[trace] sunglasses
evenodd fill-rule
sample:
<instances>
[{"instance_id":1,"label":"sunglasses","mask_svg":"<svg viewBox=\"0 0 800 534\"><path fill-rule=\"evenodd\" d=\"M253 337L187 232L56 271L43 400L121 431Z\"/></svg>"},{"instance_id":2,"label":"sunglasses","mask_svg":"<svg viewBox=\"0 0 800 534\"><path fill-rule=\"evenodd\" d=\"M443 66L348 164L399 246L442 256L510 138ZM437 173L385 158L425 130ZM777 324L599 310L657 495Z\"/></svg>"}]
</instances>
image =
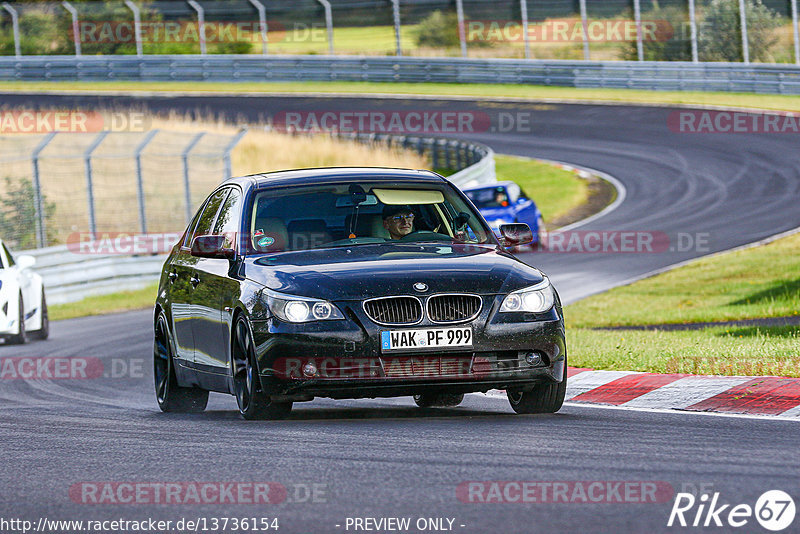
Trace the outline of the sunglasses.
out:
<instances>
[{"instance_id":1,"label":"sunglasses","mask_svg":"<svg viewBox=\"0 0 800 534\"><path fill-rule=\"evenodd\" d=\"M409 214L407 215L398 215L391 217L391 220L398 223L404 220L407 221L411 222L415 219L413 214Z\"/></svg>"}]
</instances>

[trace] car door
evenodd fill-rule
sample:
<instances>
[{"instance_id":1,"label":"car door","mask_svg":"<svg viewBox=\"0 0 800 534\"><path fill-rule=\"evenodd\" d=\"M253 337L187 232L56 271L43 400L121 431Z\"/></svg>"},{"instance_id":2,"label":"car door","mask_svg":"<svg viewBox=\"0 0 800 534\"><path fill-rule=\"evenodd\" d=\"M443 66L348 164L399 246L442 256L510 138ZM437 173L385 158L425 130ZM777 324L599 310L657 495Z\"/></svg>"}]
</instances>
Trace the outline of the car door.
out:
<instances>
[{"instance_id":1,"label":"car door","mask_svg":"<svg viewBox=\"0 0 800 534\"><path fill-rule=\"evenodd\" d=\"M514 184L510 184L507 188L509 196L509 203L514 208L515 214L515 218L518 222L527 224L531 227L532 231L536 232L537 222L539 215L535 203L527 197L518 185Z\"/></svg>"},{"instance_id":2,"label":"car door","mask_svg":"<svg viewBox=\"0 0 800 534\"><path fill-rule=\"evenodd\" d=\"M208 258L200 258L195 266L195 276L198 281L193 297L193 306L196 312L193 324L195 344L195 362L197 367L202 370L227 376L228 372L229 335L233 304L238 299L239 281L229 275L231 264L228 259ZM236 187L229 187L212 229L206 235L225 235L225 248L237 249L237 237L241 221L241 206L242 192Z\"/></svg>"},{"instance_id":3,"label":"car door","mask_svg":"<svg viewBox=\"0 0 800 534\"><path fill-rule=\"evenodd\" d=\"M2 251L9 274L9 277L15 279L22 295L24 304L24 316L26 321L34 314L39 304L36 298L32 272L30 269L21 269L13 256L4 243L2 245Z\"/></svg>"},{"instance_id":4,"label":"car door","mask_svg":"<svg viewBox=\"0 0 800 534\"><path fill-rule=\"evenodd\" d=\"M176 356L183 365L194 364L195 344L193 333L194 310L195 268L199 259L191 255L191 243L196 235L204 235L212 226L223 198L223 194L215 193L208 198L190 226L178 252L174 257L172 263L169 267L171 313L172 327L176 344Z\"/></svg>"}]
</instances>

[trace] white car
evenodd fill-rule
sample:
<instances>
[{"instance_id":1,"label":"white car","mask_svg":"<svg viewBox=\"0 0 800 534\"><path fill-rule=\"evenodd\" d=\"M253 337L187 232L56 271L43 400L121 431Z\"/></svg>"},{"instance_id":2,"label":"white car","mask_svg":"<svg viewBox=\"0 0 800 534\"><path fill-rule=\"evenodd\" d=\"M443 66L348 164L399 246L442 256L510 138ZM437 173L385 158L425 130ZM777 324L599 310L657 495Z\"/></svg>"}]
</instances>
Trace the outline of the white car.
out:
<instances>
[{"instance_id":1,"label":"white car","mask_svg":"<svg viewBox=\"0 0 800 534\"><path fill-rule=\"evenodd\" d=\"M24 344L29 338L46 339L49 334L49 322L45 294L41 276L32 271L31 267L35 264L35 258L31 256L22 256L15 258L0 239L0 337L12 344Z\"/></svg>"}]
</instances>

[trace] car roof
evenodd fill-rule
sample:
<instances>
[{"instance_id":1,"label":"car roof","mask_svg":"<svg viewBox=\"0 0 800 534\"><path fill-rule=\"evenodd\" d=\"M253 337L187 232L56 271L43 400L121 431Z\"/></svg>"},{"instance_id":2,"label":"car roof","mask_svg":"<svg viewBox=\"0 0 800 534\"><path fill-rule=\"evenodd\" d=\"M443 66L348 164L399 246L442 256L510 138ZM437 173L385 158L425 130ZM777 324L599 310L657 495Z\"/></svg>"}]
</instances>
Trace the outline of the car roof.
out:
<instances>
[{"instance_id":1,"label":"car roof","mask_svg":"<svg viewBox=\"0 0 800 534\"><path fill-rule=\"evenodd\" d=\"M355 180L382 181L408 181L434 183L440 184L445 182L444 178L432 171L377 167L329 167L323 168L299 169L257 174L229 179L226 183L234 182L244 185L248 182L258 188L274 186L281 186L328 183L349 183Z\"/></svg>"},{"instance_id":2,"label":"car roof","mask_svg":"<svg viewBox=\"0 0 800 534\"><path fill-rule=\"evenodd\" d=\"M515 184L515 182L509 181L497 181L499 182L488 184L483 184L470 187L464 189L464 191L469 191L476 190L493 188Z\"/></svg>"}]
</instances>

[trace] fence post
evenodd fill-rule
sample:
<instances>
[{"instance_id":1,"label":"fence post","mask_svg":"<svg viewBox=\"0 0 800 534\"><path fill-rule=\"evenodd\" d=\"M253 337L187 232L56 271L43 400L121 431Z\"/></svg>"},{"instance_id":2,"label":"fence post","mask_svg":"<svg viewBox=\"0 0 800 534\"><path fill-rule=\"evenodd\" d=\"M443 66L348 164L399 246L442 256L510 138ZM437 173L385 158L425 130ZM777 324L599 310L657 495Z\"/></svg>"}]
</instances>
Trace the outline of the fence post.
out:
<instances>
[{"instance_id":1,"label":"fence post","mask_svg":"<svg viewBox=\"0 0 800 534\"><path fill-rule=\"evenodd\" d=\"M589 60L590 56L588 29L588 16L587 11L586 0L580 0L579 4L583 30L583 51L585 60Z\"/></svg>"},{"instance_id":2,"label":"fence post","mask_svg":"<svg viewBox=\"0 0 800 534\"><path fill-rule=\"evenodd\" d=\"M32 153L34 205L34 210L35 216L37 248L42 248L47 246L46 230L46 216L42 198L39 165L39 159L41 153L57 134L57 132L51 132L45 136Z\"/></svg>"},{"instance_id":3,"label":"fence post","mask_svg":"<svg viewBox=\"0 0 800 534\"><path fill-rule=\"evenodd\" d=\"M638 61L644 61L643 40L642 30L641 11L641 4L640 0L634 0L634 14L635 24L637 32L637 55Z\"/></svg>"},{"instance_id":4,"label":"fence post","mask_svg":"<svg viewBox=\"0 0 800 534\"><path fill-rule=\"evenodd\" d=\"M183 166L185 197L185 202L186 220L187 224L192 221L192 207L190 187L190 182L188 160L189 154L191 151L206 133L202 132L195 135L190 141L181 154Z\"/></svg>"},{"instance_id":5,"label":"fence post","mask_svg":"<svg viewBox=\"0 0 800 534\"><path fill-rule=\"evenodd\" d=\"M13 33L15 49L15 55L18 59L21 56L20 39L19 31L18 14L15 8L12 7L8 2L3 3L3 8L11 14L12 21Z\"/></svg>"},{"instance_id":6,"label":"fence post","mask_svg":"<svg viewBox=\"0 0 800 534\"><path fill-rule=\"evenodd\" d=\"M392 0L393 8L393 15L394 25L396 37L396 56L402 56L401 39L401 30L400 11L399 0Z\"/></svg>"},{"instance_id":7,"label":"fence post","mask_svg":"<svg viewBox=\"0 0 800 534\"><path fill-rule=\"evenodd\" d=\"M78 14L76 9L68 2L66 0L62 1L62 6L70 13L72 18L73 40L75 48L75 56L81 56L81 45L79 27Z\"/></svg>"},{"instance_id":8,"label":"fence post","mask_svg":"<svg viewBox=\"0 0 800 534\"><path fill-rule=\"evenodd\" d=\"M333 26L331 5L328 0L316 0L323 5L325 12L328 42L329 44L329 54L334 55L333 33Z\"/></svg>"},{"instance_id":9,"label":"fence post","mask_svg":"<svg viewBox=\"0 0 800 534\"><path fill-rule=\"evenodd\" d=\"M197 12L198 22L198 28L199 40L201 55L206 55L206 42L205 27L204 10L202 6L194 0L188 0L188 4Z\"/></svg>"},{"instance_id":10,"label":"fence post","mask_svg":"<svg viewBox=\"0 0 800 534\"><path fill-rule=\"evenodd\" d=\"M748 36L747 21L745 0L739 0L740 17L741 25L742 48L743 58L743 62L748 65L750 61L749 54L749 47Z\"/></svg>"},{"instance_id":11,"label":"fence post","mask_svg":"<svg viewBox=\"0 0 800 534\"><path fill-rule=\"evenodd\" d=\"M268 29L266 19L266 14L264 5L258 0L248 0L256 9L258 11L260 24L260 29L262 44L262 54L267 56L268 33Z\"/></svg>"},{"instance_id":12,"label":"fence post","mask_svg":"<svg viewBox=\"0 0 800 534\"><path fill-rule=\"evenodd\" d=\"M697 40L698 38L696 18L695 0L688 0L689 4L690 27L691 37L691 46L692 60L695 64L699 62L698 53L698 44Z\"/></svg>"},{"instance_id":13,"label":"fence post","mask_svg":"<svg viewBox=\"0 0 800 534\"><path fill-rule=\"evenodd\" d=\"M795 63L800 66L800 31L798 28L799 21L798 20L798 0L791 0L792 17L793 25L794 52L795 54Z\"/></svg>"},{"instance_id":14,"label":"fence post","mask_svg":"<svg viewBox=\"0 0 800 534\"><path fill-rule=\"evenodd\" d=\"M224 179L229 179L232 175L231 162L231 158L230 156L231 152L246 134L248 130L247 128L242 128L233 138L229 144L225 147L224 152L223 158L224 164Z\"/></svg>"},{"instance_id":15,"label":"fence post","mask_svg":"<svg viewBox=\"0 0 800 534\"><path fill-rule=\"evenodd\" d=\"M102 142L108 134L108 131L101 131L96 137L92 143L87 149L84 154L85 171L87 187L87 193L90 233L94 239L97 230L95 212L92 169L91 160L93 152Z\"/></svg>"},{"instance_id":16,"label":"fence post","mask_svg":"<svg viewBox=\"0 0 800 534\"><path fill-rule=\"evenodd\" d=\"M134 19L134 33L136 45L137 55L138 57L142 57L143 53L141 31L141 20L140 11L137 5L130 0L124 0L125 5L132 11Z\"/></svg>"},{"instance_id":17,"label":"fence post","mask_svg":"<svg viewBox=\"0 0 800 534\"><path fill-rule=\"evenodd\" d=\"M143 234L147 234L147 226L145 204L145 199L141 161L141 153L159 131L158 129L148 132L140 144L136 147L135 152L137 187L140 221L140 229Z\"/></svg>"},{"instance_id":18,"label":"fence post","mask_svg":"<svg viewBox=\"0 0 800 534\"><path fill-rule=\"evenodd\" d=\"M457 15L459 28L458 28L461 52L462 57L467 57L467 48L465 26L464 14L463 7L463 0L456 0Z\"/></svg>"},{"instance_id":19,"label":"fence post","mask_svg":"<svg viewBox=\"0 0 800 534\"><path fill-rule=\"evenodd\" d=\"M530 46L528 30L528 21L527 0L520 0L520 5L522 22L522 26L524 45L524 55L525 59L530 59Z\"/></svg>"}]
</instances>

